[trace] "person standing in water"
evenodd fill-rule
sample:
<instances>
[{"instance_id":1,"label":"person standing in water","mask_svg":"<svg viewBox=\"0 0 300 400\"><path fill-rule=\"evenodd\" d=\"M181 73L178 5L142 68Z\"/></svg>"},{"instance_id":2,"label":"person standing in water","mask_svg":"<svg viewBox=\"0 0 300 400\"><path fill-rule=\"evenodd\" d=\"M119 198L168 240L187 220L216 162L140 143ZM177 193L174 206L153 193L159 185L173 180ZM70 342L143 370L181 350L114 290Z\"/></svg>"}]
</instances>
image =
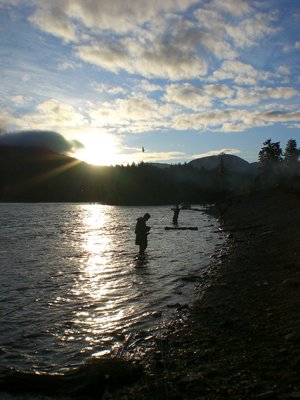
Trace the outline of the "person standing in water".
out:
<instances>
[{"instance_id":1,"label":"person standing in water","mask_svg":"<svg viewBox=\"0 0 300 400\"><path fill-rule=\"evenodd\" d=\"M136 222L135 232L136 236L135 243L137 245L139 245L139 252L142 253L146 250L148 242L147 238L150 230L151 229L150 227L146 225L146 223L150 217L151 217L149 213L147 213L142 217L137 218L137 224Z\"/></svg>"},{"instance_id":2,"label":"person standing in water","mask_svg":"<svg viewBox=\"0 0 300 400\"><path fill-rule=\"evenodd\" d=\"M173 224L177 225L178 223L178 218L180 210L179 206L177 204L175 207L171 209L174 212L172 221L173 223Z\"/></svg>"}]
</instances>

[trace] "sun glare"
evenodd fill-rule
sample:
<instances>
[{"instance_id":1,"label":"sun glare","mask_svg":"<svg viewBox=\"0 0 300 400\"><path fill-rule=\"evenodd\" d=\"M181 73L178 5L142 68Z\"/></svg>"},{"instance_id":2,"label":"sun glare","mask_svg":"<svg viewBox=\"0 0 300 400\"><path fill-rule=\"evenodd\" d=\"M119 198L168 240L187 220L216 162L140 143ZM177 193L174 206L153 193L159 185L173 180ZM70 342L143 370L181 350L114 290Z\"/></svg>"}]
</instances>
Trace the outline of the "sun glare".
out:
<instances>
[{"instance_id":1,"label":"sun glare","mask_svg":"<svg viewBox=\"0 0 300 400\"><path fill-rule=\"evenodd\" d=\"M74 155L74 156L79 159L90 164L97 165L103 165L108 166L117 164L119 156L118 150L118 146L116 140L112 136L105 134L101 134L90 134L79 138L80 142L85 146Z\"/></svg>"}]
</instances>

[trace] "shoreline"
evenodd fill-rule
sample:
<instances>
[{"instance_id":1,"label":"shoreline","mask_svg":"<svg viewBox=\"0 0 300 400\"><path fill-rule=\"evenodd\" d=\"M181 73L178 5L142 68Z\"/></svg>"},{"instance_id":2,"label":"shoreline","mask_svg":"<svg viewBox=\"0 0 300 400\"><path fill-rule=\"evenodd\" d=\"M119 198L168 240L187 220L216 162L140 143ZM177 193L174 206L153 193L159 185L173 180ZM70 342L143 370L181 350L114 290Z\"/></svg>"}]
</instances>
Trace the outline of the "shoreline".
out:
<instances>
[{"instance_id":1,"label":"shoreline","mask_svg":"<svg viewBox=\"0 0 300 400\"><path fill-rule=\"evenodd\" d=\"M223 245L224 250L211 265L216 264L212 279L201 298L195 302L183 323L173 327L173 331L159 340L156 347L141 363L144 370L142 377L132 386L113 391L106 397L110 399L145 400L155 399L159 400L200 399L204 400L229 399L300 399L300 381L298 375L300 363L300 260L299 238L300 234L300 196L293 193L272 192L235 197L226 207L224 230L228 236L228 241Z\"/></svg>"}]
</instances>

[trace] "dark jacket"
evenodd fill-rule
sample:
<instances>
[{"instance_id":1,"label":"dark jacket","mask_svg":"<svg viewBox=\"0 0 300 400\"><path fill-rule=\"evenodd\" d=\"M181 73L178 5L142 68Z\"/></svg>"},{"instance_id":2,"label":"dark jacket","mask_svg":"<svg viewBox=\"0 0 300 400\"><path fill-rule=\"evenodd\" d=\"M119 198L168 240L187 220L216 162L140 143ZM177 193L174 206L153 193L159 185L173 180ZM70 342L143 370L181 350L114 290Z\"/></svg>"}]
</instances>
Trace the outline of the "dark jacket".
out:
<instances>
[{"instance_id":1,"label":"dark jacket","mask_svg":"<svg viewBox=\"0 0 300 400\"><path fill-rule=\"evenodd\" d=\"M146 226L146 222L143 217L139 217L138 219L137 217L137 221L135 229L136 239L135 244L138 245L143 245L147 244L147 236L150 229L150 228Z\"/></svg>"}]
</instances>

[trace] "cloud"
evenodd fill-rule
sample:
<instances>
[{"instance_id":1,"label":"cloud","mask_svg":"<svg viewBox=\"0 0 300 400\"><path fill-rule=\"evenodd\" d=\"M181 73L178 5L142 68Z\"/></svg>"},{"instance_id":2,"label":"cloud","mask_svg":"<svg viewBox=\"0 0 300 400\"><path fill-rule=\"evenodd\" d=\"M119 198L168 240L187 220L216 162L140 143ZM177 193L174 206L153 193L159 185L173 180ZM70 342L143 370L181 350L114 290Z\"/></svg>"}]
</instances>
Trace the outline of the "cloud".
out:
<instances>
[{"instance_id":1,"label":"cloud","mask_svg":"<svg viewBox=\"0 0 300 400\"><path fill-rule=\"evenodd\" d=\"M144 76L166 78L173 80L188 79L206 75L208 67L207 62L203 59L198 58L192 49L182 48L174 43L161 41L154 44L153 47L143 51L135 67L136 72Z\"/></svg>"},{"instance_id":2,"label":"cloud","mask_svg":"<svg viewBox=\"0 0 300 400\"><path fill-rule=\"evenodd\" d=\"M194 4L197 0L164 0L163 2L159 0L133 0L124 2L124 0L104 0L100 1L96 0L74 0L70 1L66 0L51 1L58 4L63 8L65 13L70 18L79 20L85 26L95 31L102 30L109 30L116 33L123 34L132 31L136 31L137 27L146 23L150 24L162 15L182 11Z\"/></svg>"},{"instance_id":3,"label":"cloud","mask_svg":"<svg viewBox=\"0 0 300 400\"><path fill-rule=\"evenodd\" d=\"M224 125L230 123L234 123L236 124L242 121L244 122L244 129L240 130L242 131L246 129L245 118L246 112L241 110L228 109L226 110L214 110L198 113L191 113L179 114L175 115L172 122L174 127L179 130L185 130L189 129L196 130L213 130L224 131Z\"/></svg>"},{"instance_id":4,"label":"cloud","mask_svg":"<svg viewBox=\"0 0 300 400\"><path fill-rule=\"evenodd\" d=\"M77 68L79 68L82 66L78 63L76 63L71 61L68 61L58 64L58 69L62 71L69 70L73 70Z\"/></svg>"},{"instance_id":5,"label":"cloud","mask_svg":"<svg viewBox=\"0 0 300 400\"><path fill-rule=\"evenodd\" d=\"M0 7L7 6L16 6L20 4L24 0L0 0Z\"/></svg>"},{"instance_id":6,"label":"cloud","mask_svg":"<svg viewBox=\"0 0 300 400\"><path fill-rule=\"evenodd\" d=\"M158 106L156 102L141 94L137 95L134 95L128 99L121 99L117 101L121 115L122 115L127 119L131 121L142 120L147 120L152 119L156 117L158 113Z\"/></svg>"},{"instance_id":7,"label":"cloud","mask_svg":"<svg viewBox=\"0 0 300 400\"><path fill-rule=\"evenodd\" d=\"M208 7L212 8L213 9L217 9L221 12L229 14L234 17L241 17L248 14L253 10L246 0L242 0L212 0L214 1L210 1Z\"/></svg>"},{"instance_id":8,"label":"cloud","mask_svg":"<svg viewBox=\"0 0 300 400\"><path fill-rule=\"evenodd\" d=\"M295 112L281 111L270 111L272 112L262 113L260 114L260 118L271 122L299 122L300 120L300 111Z\"/></svg>"},{"instance_id":9,"label":"cloud","mask_svg":"<svg viewBox=\"0 0 300 400\"><path fill-rule=\"evenodd\" d=\"M270 72L256 70L252 65L240 62L241 61L225 61L221 64L220 68L213 73L210 79L214 81L233 80L236 84L241 85L256 85L258 81L267 81L271 76Z\"/></svg>"},{"instance_id":10,"label":"cloud","mask_svg":"<svg viewBox=\"0 0 300 400\"><path fill-rule=\"evenodd\" d=\"M18 95L14 96L10 96L9 99L9 100L16 105L23 105L25 102L25 100L24 96Z\"/></svg>"},{"instance_id":11,"label":"cloud","mask_svg":"<svg viewBox=\"0 0 300 400\"><path fill-rule=\"evenodd\" d=\"M174 102L184 107L189 108L195 110L210 108L212 105L212 100L200 86L200 88L187 83L182 85L171 85L166 89L165 99L170 102Z\"/></svg>"},{"instance_id":12,"label":"cloud","mask_svg":"<svg viewBox=\"0 0 300 400\"><path fill-rule=\"evenodd\" d=\"M109 0L98 1L94 0L79 1L54 0L50 2L36 2L36 10L29 18L30 22L43 31L51 34L60 38L65 42L73 42L78 43L75 49L75 56L85 62L116 73L122 70L132 73L137 73L147 77L159 77L173 79L187 79L207 74L208 64L201 53L227 54L227 58L232 51L230 47L223 39L221 35L217 38L215 34L205 32L195 23L190 22L179 16L186 9L196 3L196 0L168 0L162 1L133 0L126 2L119 0L114 0L113 6Z\"/></svg>"},{"instance_id":13,"label":"cloud","mask_svg":"<svg viewBox=\"0 0 300 400\"><path fill-rule=\"evenodd\" d=\"M201 32L201 43L207 54L212 54L219 59L235 59L238 54L233 47L229 41L227 36L226 27L226 20L218 11L209 9L202 8L197 10L196 10L194 14L198 21L199 26L198 31L199 36Z\"/></svg>"},{"instance_id":14,"label":"cloud","mask_svg":"<svg viewBox=\"0 0 300 400\"><path fill-rule=\"evenodd\" d=\"M27 147L25 148L33 147L50 150L51 151L61 153L68 153L73 151L82 147L82 144L77 141L68 141L61 135L59 133L48 131L29 130L27 131L21 131L9 133L5 133L0 135L0 145L16 146L21 147Z\"/></svg>"},{"instance_id":15,"label":"cloud","mask_svg":"<svg viewBox=\"0 0 300 400\"><path fill-rule=\"evenodd\" d=\"M235 98L227 101L227 104L234 106L249 106L257 104L265 100L273 99L280 100L285 100L290 99L300 94L298 91L291 87L274 87L276 88L268 87L256 87L252 89L237 88Z\"/></svg>"},{"instance_id":16,"label":"cloud","mask_svg":"<svg viewBox=\"0 0 300 400\"><path fill-rule=\"evenodd\" d=\"M215 0L203 4L194 12L195 16L201 25L203 33L203 43L217 58L225 60L237 59L240 49L247 47L253 47L257 45L261 39L265 39L267 35L270 35L278 32L277 28L272 27L271 23L275 20L275 13L264 14L262 13L256 13L254 8L250 6L249 2L237 0L230 0L226 1L220 0Z\"/></svg>"},{"instance_id":17,"label":"cloud","mask_svg":"<svg viewBox=\"0 0 300 400\"><path fill-rule=\"evenodd\" d=\"M93 82L93 88L98 92L102 93L106 93L113 96L123 94L127 93L126 92L126 91L123 87L119 86L115 86L103 83L101 83Z\"/></svg>"},{"instance_id":18,"label":"cloud","mask_svg":"<svg viewBox=\"0 0 300 400\"><path fill-rule=\"evenodd\" d=\"M79 129L85 122L86 124L84 113L79 111L71 105L66 103L61 102L55 99L51 99L37 104L35 111L31 114L28 114L22 118L19 122L19 126L26 124L35 128L46 130L50 129L55 131L58 130L75 128Z\"/></svg>"},{"instance_id":19,"label":"cloud","mask_svg":"<svg viewBox=\"0 0 300 400\"><path fill-rule=\"evenodd\" d=\"M89 116L91 121L91 125L96 128L103 128L120 133L121 132L145 132L167 127L169 122L169 117L172 112L173 108L166 105L160 105L156 100L152 99L143 93L132 93L129 97L116 99L111 102L102 102L93 106L89 111Z\"/></svg>"},{"instance_id":20,"label":"cloud","mask_svg":"<svg viewBox=\"0 0 300 400\"><path fill-rule=\"evenodd\" d=\"M193 0L132 0L128 1L120 0L84 0L54 0L50 2L34 0L35 10L28 20L41 30L62 39L66 43L75 43L74 54L80 60L116 74L121 71L140 75L147 78L162 78L177 80L197 78L206 76L215 56L219 60L236 60L239 54L234 47L255 46L265 35L275 33L276 29L272 28L269 23L275 17L256 13L246 0L215 0L210 2ZM194 9L194 18L186 18L185 11ZM69 68L71 64L60 64L60 68ZM230 21L234 20L234 24L228 23L228 16Z\"/></svg>"},{"instance_id":21,"label":"cloud","mask_svg":"<svg viewBox=\"0 0 300 400\"><path fill-rule=\"evenodd\" d=\"M145 91L148 92L161 91L162 89L162 87L160 85L151 83L147 80L141 80L138 84L139 88L140 88Z\"/></svg>"},{"instance_id":22,"label":"cloud","mask_svg":"<svg viewBox=\"0 0 300 400\"><path fill-rule=\"evenodd\" d=\"M231 25L227 23L226 30L228 35L232 38L234 42L237 47L242 48L252 46L256 46L261 39L265 39L266 36L275 33L279 30L271 27L268 23L268 16L265 14L257 14L253 17L244 20L238 24Z\"/></svg>"},{"instance_id":23,"label":"cloud","mask_svg":"<svg viewBox=\"0 0 300 400\"><path fill-rule=\"evenodd\" d=\"M281 59L282 53L273 58L274 46L278 46L278 27L283 26L275 11L259 2L252 2L244 0L127 0L51 0L30 0L30 7L15 10L14 16L19 18L26 37L40 42L32 42L32 48L39 48L41 42L45 45L45 57L37 57L30 63L33 53L26 52L26 45L22 50L27 59L13 74L6 73L15 84L8 87L3 105L15 106L14 112L2 111L0 117L1 126L17 130L27 127L40 130L60 132L68 138L80 133L105 131L109 133L142 132L191 129L230 132L242 132L252 127L276 125L277 121L286 125L298 122L291 118L298 106L298 91L290 86L298 80L293 68L294 57ZM267 50L271 62L265 63L263 57L269 35L274 35L274 41ZM300 48L298 37L289 44L297 56L295 49ZM0 0L0 5L17 4L16 1ZM29 20L34 28L25 25L27 13L31 13ZM37 33L36 29L56 37L55 39ZM253 65L265 65L269 70L258 69ZM284 114L282 109L288 108L294 101L294 106ZM261 45L257 52L252 52L250 48ZM63 45L54 51L61 40ZM22 76L31 82L20 81ZM256 12L265 9L265 14ZM253 109L258 103L261 108ZM283 48L276 47L279 53Z\"/></svg>"},{"instance_id":24,"label":"cloud","mask_svg":"<svg viewBox=\"0 0 300 400\"><path fill-rule=\"evenodd\" d=\"M187 46L182 46L174 39L165 40L159 38L146 46L133 39L114 41L114 42L106 38L98 42L96 41L86 45L78 46L76 50L76 56L82 60L117 74L121 69L133 74L139 74L145 77L153 77L166 78L175 80L184 79L202 76L206 74L208 66L206 61L198 57L194 48Z\"/></svg>"},{"instance_id":25,"label":"cloud","mask_svg":"<svg viewBox=\"0 0 300 400\"><path fill-rule=\"evenodd\" d=\"M90 45L78 46L76 52L76 56L80 58L81 60L98 66L116 73L121 69L128 69L130 65L129 56L125 46L123 46L121 42L115 42L105 39L100 42L94 41Z\"/></svg>"},{"instance_id":26,"label":"cloud","mask_svg":"<svg viewBox=\"0 0 300 400\"><path fill-rule=\"evenodd\" d=\"M190 129L194 130L203 131L207 130L223 132L242 132L251 128L269 126L276 124L276 123L289 124L288 126L294 125L300 121L300 111L274 110L265 112L259 111L250 111L246 109L228 109L224 110L214 110L198 113L189 113L179 114L174 116L172 122L174 129L181 130L186 130Z\"/></svg>"},{"instance_id":27,"label":"cloud","mask_svg":"<svg viewBox=\"0 0 300 400\"><path fill-rule=\"evenodd\" d=\"M12 118L9 111L5 109L1 109L0 112L0 135L2 132L6 132L7 128L10 124L12 120Z\"/></svg>"},{"instance_id":28,"label":"cloud","mask_svg":"<svg viewBox=\"0 0 300 400\"><path fill-rule=\"evenodd\" d=\"M277 73L281 76L289 76L291 72L289 67L285 66L279 66L277 69Z\"/></svg>"},{"instance_id":29,"label":"cloud","mask_svg":"<svg viewBox=\"0 0 300 400\"><path fill-rule=\"evenodd\" d=\"M51 7L49 3L43 2L33 15L29 16L29 21L43 31L51 34L57 37L61 38L66 42L76 42L77 40L76 27L72 21L68 17L65 13L62 7L52 5Z\"/></svg>"},{"instance_id":30,"label":"cloud","mask_svg":"<svg viewBox=\"0 0 300 400\"><path fill-rule=\"evenodd\" d=\"M26 124L34 129L43 130L59 131L68 138L76 138L80 132L104 132L112 134L135 133L170 130L186 130L230 132L242 132L248 129L256 127L270 126L279 122L287 125L299 122L298 108L290 106L288 111L288 102L299 94L292 87L256 87L252 89L240 88L232 88L225 84L210 84L200 87L185 83L165 86L165 91L160 98L152 97L152 92L134 91L129 94L114 92L112 87L108 85L98 87L113 97L109 101L87 102L81 107L74 107L69 104L51 100L40 103L36 106L36 111L13 121L16 126L22 127ZM3 130L13 120L8 111L1 112ZM253 106L262 102L263 108L255 110ZM270 105L270 99L275 100L274 104Z\"/></svg>"},{"instance_id":31,"label":"cloud","mask_svg":"<svg viewBox=\"0 0 300 400\"><path fill-rule=\"evenodd\" d=\"M116 34L121 35L139 31L141 26L147 25L147 29L151 26L155 26L158 20L169 14L181 12L194 4L198 0L164 0L163 2L159 0L132 0L124 2L123 0L114 0L113 3L109 0L71 0L53 0L50 2L34 0L36 9L29 19L33 24L43 31L49 33L62 39L66 42L77 41L82 37L87 37L81 33L85 31L94 34L101 31L109 31Z\"/></svg>"},{"instance_id":32,"label":"cloud","mask_svg":"<svg viewBox=\"0 0 300 400\"><path fill-rule=\"evenodd\" d=\"M205 85L201 87L195 86L187 83L185 84L176 84L168 86L166 90L165 98L167 101L174 102L184 107L189 108L193 110L198 110L210 108L217 99L231 98L233 96L234 92L229 86L220 84L212 85Z\"/></svg>"}]
</instances>

